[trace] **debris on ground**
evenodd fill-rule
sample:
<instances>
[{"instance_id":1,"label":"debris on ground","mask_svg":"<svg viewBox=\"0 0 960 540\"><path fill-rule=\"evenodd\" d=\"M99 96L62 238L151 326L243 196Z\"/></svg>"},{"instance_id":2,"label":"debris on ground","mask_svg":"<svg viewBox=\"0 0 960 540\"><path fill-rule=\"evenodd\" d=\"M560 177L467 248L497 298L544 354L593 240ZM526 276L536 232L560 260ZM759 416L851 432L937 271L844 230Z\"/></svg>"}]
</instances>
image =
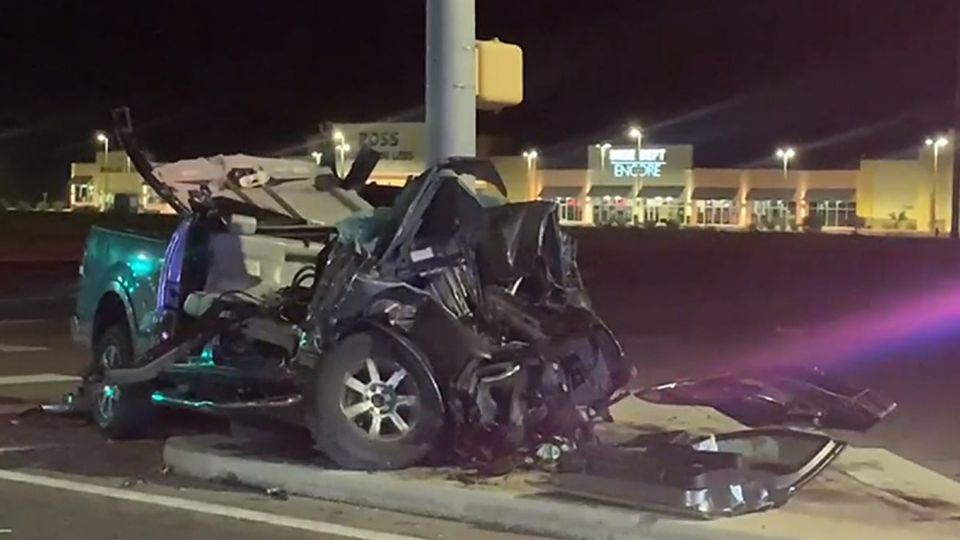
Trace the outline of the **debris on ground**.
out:
<instances>
[{"instance_id":1,"label":"debris on ground","mask_svg":"<svg viewBox=\"0 0 960 540\"><path fill-rule=\"evenodd\" d=\"M281 488L273 487L265 490L265 493L271 498L277 500L285 501L289 499L287 491Z\"/></svg>"},{"instance_id":2,"label":"debris on ground","mask_svg":"<svg viewBox=\"0 0 960 540\"><path fill-rule=\"evenodd\" d=\"M145 484L146 482L143 478L127 478L121 483L120 487L125 488L130 488L134 487L138 485Z\"/></svg>"}]
</instances>

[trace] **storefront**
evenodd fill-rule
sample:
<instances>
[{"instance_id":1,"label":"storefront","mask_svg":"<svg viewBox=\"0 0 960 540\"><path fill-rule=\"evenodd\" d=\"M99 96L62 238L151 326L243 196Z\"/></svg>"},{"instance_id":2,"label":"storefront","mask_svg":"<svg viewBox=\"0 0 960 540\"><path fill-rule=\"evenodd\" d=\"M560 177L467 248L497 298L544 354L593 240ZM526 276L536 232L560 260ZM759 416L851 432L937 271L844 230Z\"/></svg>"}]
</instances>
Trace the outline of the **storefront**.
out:
<instances>
[{"instance_id":1,"label":"storefront","mask_svg":"<svg viewBox=\"0 0 960 540\"><path fill-rule=\"evenodd\" d=\"M737 200L738 188L728 187L695 187L691 196L692 216L691 225L704 226L740 226L740 207Z\"/></svg>"},{"instance_id":2,"label":"storefront","mask_svg":"<svg viewBox=\"0 0 960 540\"><path fill-rule=\"evenodd\" d=\"M671 224L682 225L688 213L684 196L692 164L692 147L688 145L659 145L650 147L597 145L588 149L589 174L591 181L589 196L592 219L588 222L598 225L666 226Z\"/></svg>"},{"instance_id":3,"label":"storefront","mask_svg":"<svg viewBox=\"0 0 960 540\"><path fill-rule=\"evenodd\" d=\"M580 223L584 218L583 214L582 195L582 191L580 187L557 186L546 186L540 192L538 196L539 200L555 202L558 206L558 211L561 222L568 223Z\"/></svg>"},{"instance_id":4,"label":"storefront","mask_svg":"<svg viewBox=\"0 0 960 540\"><path fill-rule=\"evenodd\" d=\"M686 209L685 186L642 186L637 195L637 204L641 222L646 227L656 226L658 227L674 225L678 226L685 223Z\"/></svg>"},{"instance_id":5,"label":"storefront","mask_svg":"<svg viewBox=\"0 0 960 540\"><path fill-rule=\"evenodd\" d=\"M760 230L775 230L781 231L797 229L797 206L795 200L796 190L792 188L753 188L748 191L746 198L749 212L750 225Z\"/></svg>"},{"instance_id":6,"label":"storefront","mask_svg":"<svg viewBox=\"0 0 960 540\"><path fill-rule=\"evenodd\" d=\"M856 195L856 189L827 189L821 188L819 189L808 189L804 197L808 210L808 215L815 219L823 227L848 227L852 228L858 226Z\"/></svg>"},{"instance_id":7,"label":"storefront","mask_svg":"<svg viewBox=\"0 0 960 540\"><path fill-rule=\"evenodd\" d=\"M605 186L591 186L587 196L592 212L592 224L597 225L627 226L634 224L633 198L632 193L634 188L630 185L622 185L616 186L609 185Z\"/></svg>"}]
</instances>

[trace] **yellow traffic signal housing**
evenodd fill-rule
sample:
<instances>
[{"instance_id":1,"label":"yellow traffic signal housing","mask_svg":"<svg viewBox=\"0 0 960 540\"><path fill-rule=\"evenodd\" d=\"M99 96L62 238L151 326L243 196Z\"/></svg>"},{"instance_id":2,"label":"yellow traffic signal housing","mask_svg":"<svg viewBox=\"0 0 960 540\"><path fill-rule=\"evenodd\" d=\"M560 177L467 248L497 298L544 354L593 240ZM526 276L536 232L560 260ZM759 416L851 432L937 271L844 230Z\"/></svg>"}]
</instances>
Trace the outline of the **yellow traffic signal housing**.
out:
<instances>
[{"instance_id":1,"label":"yellow traffic signal housing","mask_svg":"<svg viewBox=\"0 0 960 540\"><path fill-rule=\"evenodd\" d=\"M523 101L523 57L522 50L519 46L494 40L490 41L478 41L475 48L476 62L476 97L477 109L482 110L494 111L517 105Z\"/></svg>"}]
</instances>

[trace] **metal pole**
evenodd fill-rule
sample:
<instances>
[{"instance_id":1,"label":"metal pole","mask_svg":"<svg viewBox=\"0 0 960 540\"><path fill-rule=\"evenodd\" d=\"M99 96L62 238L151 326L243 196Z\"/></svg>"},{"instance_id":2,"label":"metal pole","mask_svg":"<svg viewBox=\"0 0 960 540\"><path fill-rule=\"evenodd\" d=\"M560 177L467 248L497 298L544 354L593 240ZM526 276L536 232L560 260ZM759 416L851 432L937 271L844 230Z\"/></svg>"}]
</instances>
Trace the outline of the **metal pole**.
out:
<instances>
[{"instance_id":1,"label":"metal pole","mask_svg":"<svg viewBox=\"0 0 960 540\"><path fill-rule=\"evenodd\" d=\"M475 22L475 0L426 0L426 116L428 143L427 165L433 165L449 157L473 157L476 153Z\"/></svg>"},{"instance_id":2,"label":"metal pole","mask_svg":"<svg viewBox=\"0 0 960 540\"><path fill-rule=\"evenodd\" d=\"M938 235L937 218L936 214L937 210L937 185L939 180L939 176L938 172L939 168L938 164L939 160L939 139L936 140L933 146L934 155L933 158L933 178L931 188L930 221L930 232L933 234Z\"/></svg>"},{"instance_id":3,"label":"metal pole","mask_svg":"<svg viewBox=\"0 0 960 540\"><path fill-rule=\"evenodd\" d=\"M956 9L954 27L957 33L957 42L954 48L957 55L955 59L956 69L955 73L954 86L955 95L953 116L954 130L952 188L950 195L951 201L950 234L952 239L960 239L960 198L957 197L960 193L960 144L957 144L957 135L960 131L960 3L956 3Z\"/></svg>"}]
</instances>

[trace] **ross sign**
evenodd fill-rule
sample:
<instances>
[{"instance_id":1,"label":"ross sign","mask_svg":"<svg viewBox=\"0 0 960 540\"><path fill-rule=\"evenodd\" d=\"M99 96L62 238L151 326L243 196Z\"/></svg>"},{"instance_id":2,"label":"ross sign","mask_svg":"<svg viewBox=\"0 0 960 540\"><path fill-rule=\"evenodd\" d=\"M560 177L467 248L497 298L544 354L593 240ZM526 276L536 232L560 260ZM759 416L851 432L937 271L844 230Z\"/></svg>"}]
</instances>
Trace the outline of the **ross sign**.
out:
<instances>
[{"instance_id":1,"label":"ross sign","mask_svg":"<svg viewBox=\"0 0 960 540\"><path fill-rule=\"evenodd\" d=\"M425 124L417 122L384 122L378 123L334 124L334 129L342 134L345 142L349 145L348 158L354 154L360 147L367 146L381 153L382 157L381 165L378 165L378 170L388 170L395 167L405 170L420 167L420 165L408 163L423 161L423 143L425 139ZM400 162L393 165L386 162Z\"/></svg>"},{"instance_id":2,"label":"ross sign","mask_svg":"<svg viewBox=\"0 0 960 540\"><path fill-rule=\"evenodd\" d=\"M382 159L386 160L405 161L411 161L415 159L414 151L401 148L401 133L398 131L361 131L357 133L359 147L368 146L381 153Z\"/></svg>"},{"instance_id":3,"label":"ross sign","mask_svg":"<svg viewBox=\"0 0 960 540\"><path fill-rule=\"evenodd\" d=\"M616 148L609 151L610 160L615 178L635 177L640 178L660 178L663 174L663 170L667 163L665 148Z\"/></svg>"}]
</instances>

